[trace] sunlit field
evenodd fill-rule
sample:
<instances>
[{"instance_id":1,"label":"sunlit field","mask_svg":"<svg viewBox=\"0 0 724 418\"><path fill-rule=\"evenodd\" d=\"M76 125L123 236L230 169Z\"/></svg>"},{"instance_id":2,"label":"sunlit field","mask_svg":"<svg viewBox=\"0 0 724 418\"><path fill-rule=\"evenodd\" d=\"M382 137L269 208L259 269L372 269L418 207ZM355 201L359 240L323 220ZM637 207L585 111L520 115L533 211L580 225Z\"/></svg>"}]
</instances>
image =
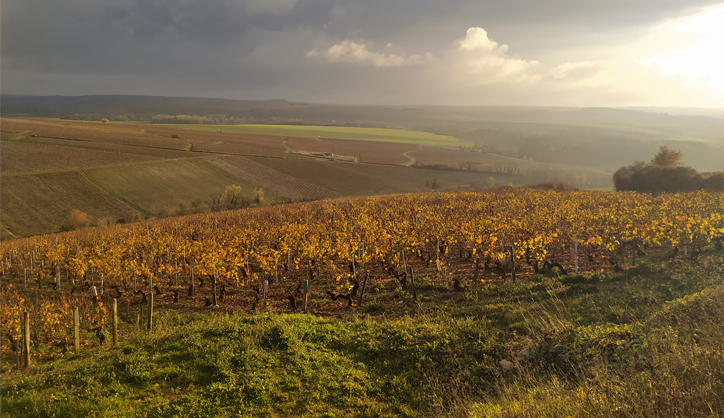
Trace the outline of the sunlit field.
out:
<instances>
[{"instance_id":1,"label":"sunlit field","mask_svg":"<svg viewBox=\"0 0 724 418\"><path fill-rule=\"evenodd\" d=\"M164 126L194 130L214 131L278 136L346 139L377 142L390 142L437 146L448 146L463 147L470 146L470 144L450 136L446 136L417 131L394 129L347 127L324 126L280 125L217 125L183 124L164 125L158 126Z\"/></svg>"}]
</instances>

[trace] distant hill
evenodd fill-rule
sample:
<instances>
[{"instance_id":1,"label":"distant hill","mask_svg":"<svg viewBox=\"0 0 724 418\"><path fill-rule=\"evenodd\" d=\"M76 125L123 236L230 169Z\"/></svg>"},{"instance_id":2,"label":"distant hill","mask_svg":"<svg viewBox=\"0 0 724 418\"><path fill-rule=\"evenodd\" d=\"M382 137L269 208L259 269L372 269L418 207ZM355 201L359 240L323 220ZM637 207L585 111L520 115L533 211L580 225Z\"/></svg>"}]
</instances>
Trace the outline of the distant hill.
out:
<instances>
[{"instance_id":1,"label":"distant hill","mask_svg":"<svg viewBox=\"0 0 724 418\"><path fill-rule=\"evenodd\" d=\"M441 132L491 128L544 132L556 125L567 125L633 132L651 139L662 135L671 140L695 140L705 142L724 143L724 118L712 117L718 115L724 117L724 109L644 108L610 108L455 106L364 106L291 102L284 100L238 100L206 98L115 95L81 96L40 96L0 95L0 115L88 120L98 120L97 116L126 121L150 121L157 115L186 115L213 116L237 119L243 123L291 123L317 125L334 125L392 127Z\"/></svg>"},{"instance_id":2,"label":"distant hill","mask_svg":"<svg viewBox=\"0 0 724 418\"><path fill-rule=\"evenodd\" d=\"M322 125L407 129L453 136L468 142L484 152L549 163L580 166L613 171L636 160L647 160L662 144L683 151L685 164L703 172L724 170L724 116L724 110L679 108L608 108L497 106L368 106L304 103L281 100L238 100L184 97L127 96L37 96L1 95L0 115L99 121L102 117L113 121L177 123Z\"/></svg>"},{"instance_id":3,"label":"distant hill","mask_svg":"<svg viewBox=\"0 0 724 418\"><path fill-rule=\"evenodd\" d=\"M427 125L440 127L456 121L454 115L420 109L416 109L374 106L350 106L289 102L285 100L237 100L179 97L135 96L36 96L2 95L0 115L7 116L58 118L82 120L98 120L102 117L122 121L151 121L155 115L178 115L223 116L247 123L292 123L318 125L336 125L419 128Z\"/></svg>"}]
</instances>

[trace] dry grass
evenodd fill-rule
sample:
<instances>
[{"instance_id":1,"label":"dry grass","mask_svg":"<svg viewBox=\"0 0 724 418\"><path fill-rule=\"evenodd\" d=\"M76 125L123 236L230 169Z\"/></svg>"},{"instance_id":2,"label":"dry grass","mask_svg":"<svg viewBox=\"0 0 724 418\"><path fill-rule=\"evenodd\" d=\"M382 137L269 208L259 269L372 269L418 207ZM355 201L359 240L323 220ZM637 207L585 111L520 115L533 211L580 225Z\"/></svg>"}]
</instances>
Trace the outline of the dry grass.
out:
<instances>
[{"instance_id":1,"label":"dry grass","mask_svg":"<svg viewBox=\"0 0 724 418\"><path fill-rule=\"evenodd\" d=\"M618 340L589 351L583 356L567 358L564 363L540 365L527 361L515 361L511 370L499 379L495 388L496 398L487 402L475 402L470 407L470 416L475 417L697 417L720 416L724 411L724 324L721 320L724 316L724 286L720 285L702 292L680 298L666 304L645 320L634 323L639 333L633 335L621 333ZM528 337L542 342L546 337L537 330ZM576 333L576 326L562 319L561 325Z\"/></svg>"}]
</instances>

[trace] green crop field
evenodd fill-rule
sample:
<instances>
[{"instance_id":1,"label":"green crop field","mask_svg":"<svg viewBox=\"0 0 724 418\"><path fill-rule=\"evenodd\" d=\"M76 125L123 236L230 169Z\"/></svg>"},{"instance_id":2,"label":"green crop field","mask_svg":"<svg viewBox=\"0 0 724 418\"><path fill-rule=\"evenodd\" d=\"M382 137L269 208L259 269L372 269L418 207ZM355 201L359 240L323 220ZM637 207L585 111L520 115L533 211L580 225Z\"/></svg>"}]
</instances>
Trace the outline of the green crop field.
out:
<instances>
[{"instance_id":1,"label":"green crop field","mask_svg":"<svg viewBox=\"0 0 724 418\"><path fill-rule=\"evenodd\" d=\"M178 124L174 125L159 125L191 130L214 131L275 136L304 137L314 137L344 139L378 142L389 142L441 146L469 146L469 144L454 137L434 134L425 132L395 129L324 126L280 125L199 125Z\"/></svg>"}]
</instances>

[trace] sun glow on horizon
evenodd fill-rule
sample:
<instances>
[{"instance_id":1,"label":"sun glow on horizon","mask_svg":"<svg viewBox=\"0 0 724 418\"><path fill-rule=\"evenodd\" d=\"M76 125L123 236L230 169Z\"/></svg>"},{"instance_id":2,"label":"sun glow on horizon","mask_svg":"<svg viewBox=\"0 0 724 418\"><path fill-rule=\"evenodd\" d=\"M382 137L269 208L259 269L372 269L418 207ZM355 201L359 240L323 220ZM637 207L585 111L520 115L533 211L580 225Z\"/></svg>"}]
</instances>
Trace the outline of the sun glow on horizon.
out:
<instances>
[{"instance_id":1,"label":"sun glow on horizon","mask_svg":"<svg viewBox=\"0 0 724 418\"><path fill-rule=\"evenodd\" d=\"M708 8L696 14L667 21L655 27L642 41L635 50L645 58L638 61L648 66L654 66L658 68L662 75L669 76L679 75L685 78L687 84L707 87L720 96L724 97L724 4Z\"/></svg>"}]
</instances>

